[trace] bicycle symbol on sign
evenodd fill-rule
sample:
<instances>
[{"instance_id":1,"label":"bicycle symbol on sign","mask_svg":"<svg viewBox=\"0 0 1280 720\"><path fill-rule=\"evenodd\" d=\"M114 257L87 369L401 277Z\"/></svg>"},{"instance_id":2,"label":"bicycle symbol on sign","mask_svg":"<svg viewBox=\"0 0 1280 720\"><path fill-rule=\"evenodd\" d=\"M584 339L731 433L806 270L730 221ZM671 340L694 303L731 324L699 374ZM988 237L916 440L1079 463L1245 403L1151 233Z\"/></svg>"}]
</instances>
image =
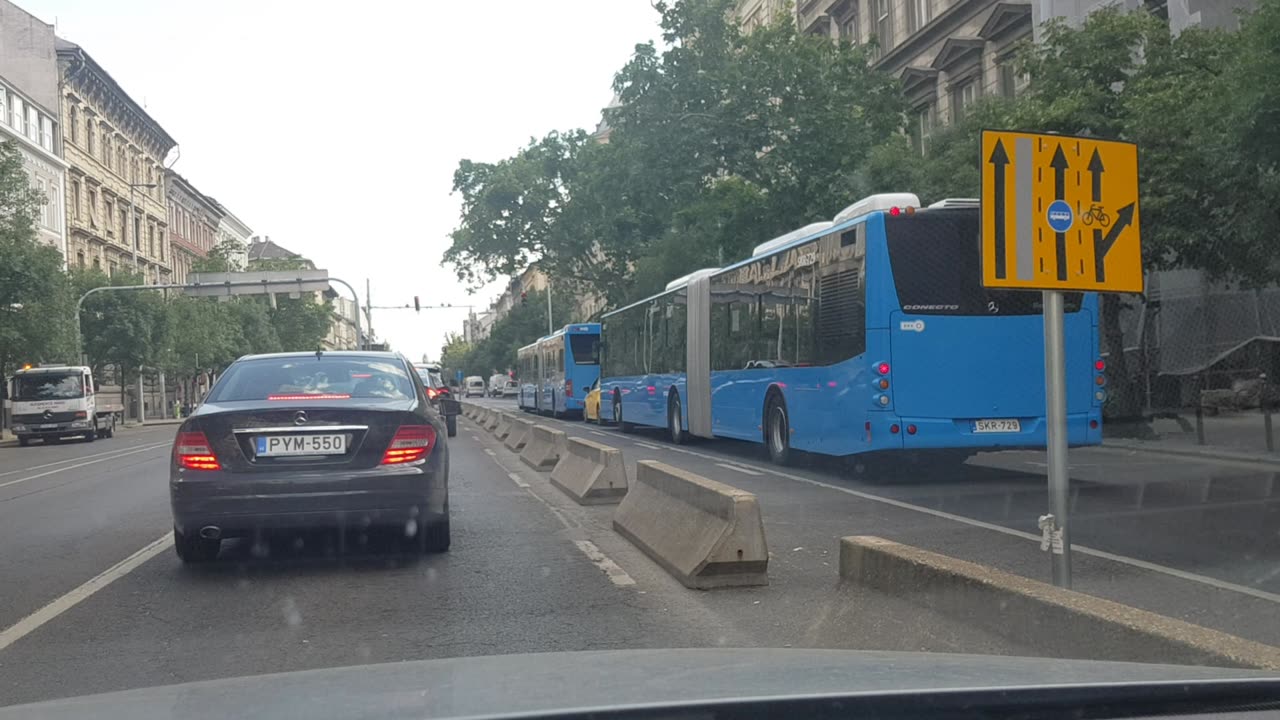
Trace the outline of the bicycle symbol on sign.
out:
<instances>
[{"instance_id":1,"label":"bicycle symbol on sign","mask_svg":"<svg viewBox=\"0 0 1280 720\"><path fill-rule=\"evenodd\" d=\"M1087 211L1081 214L1081 219L1084 225L1091 225L1095 220L1102 228L1109 226L1111 219L1105 212L1101 205L1097 204L1092 204Z\"/></svg>"}]
</instances>

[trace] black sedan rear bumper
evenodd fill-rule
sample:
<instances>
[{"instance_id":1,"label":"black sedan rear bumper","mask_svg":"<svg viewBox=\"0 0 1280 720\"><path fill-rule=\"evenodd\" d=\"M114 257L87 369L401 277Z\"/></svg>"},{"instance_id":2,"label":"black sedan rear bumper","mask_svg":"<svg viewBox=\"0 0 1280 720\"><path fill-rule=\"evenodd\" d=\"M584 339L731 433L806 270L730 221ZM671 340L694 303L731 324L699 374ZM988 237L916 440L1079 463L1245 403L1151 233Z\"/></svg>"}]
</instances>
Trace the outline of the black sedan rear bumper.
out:
<instances>
[{"instance_id":1,"label":"black sedan rear bumper","mask_svg":"<svg viewBox=\"0 0 1280 720\"><path fill-rule=\"evenodd\" d=\"M257 530L326 528L405 527L412 523L431 524L447 514L447 485L422 466L391 466L342 473L320 472L265 473L183 472L170 478L170 495L175 527L185 534L194 534L207 527L217 527L222 537L250 534Z\"/></svg>"}]
</instances>

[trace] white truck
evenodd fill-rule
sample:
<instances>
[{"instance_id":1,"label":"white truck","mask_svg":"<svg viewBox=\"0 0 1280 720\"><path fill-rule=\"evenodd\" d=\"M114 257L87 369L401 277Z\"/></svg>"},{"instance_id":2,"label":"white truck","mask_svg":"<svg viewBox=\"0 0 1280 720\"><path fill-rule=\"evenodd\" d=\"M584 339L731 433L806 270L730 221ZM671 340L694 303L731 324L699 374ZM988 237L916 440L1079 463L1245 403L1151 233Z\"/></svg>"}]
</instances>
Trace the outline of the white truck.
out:
<instances>
[{"instance_id":1,"label":"white truck","mask_svg":"<svg viewBox=\"0 0 1280 720\"><path fill-rule=\"evenodd\" d=\"M11 424L20 446L27 446L33 438L49 442L65 437L79 436L89 443L99 437L113 437L118 415L123 414L123 405L100 396L90 368L85 366L43 365L16 371L10 380Z\"/></svg>"}]
</instances>

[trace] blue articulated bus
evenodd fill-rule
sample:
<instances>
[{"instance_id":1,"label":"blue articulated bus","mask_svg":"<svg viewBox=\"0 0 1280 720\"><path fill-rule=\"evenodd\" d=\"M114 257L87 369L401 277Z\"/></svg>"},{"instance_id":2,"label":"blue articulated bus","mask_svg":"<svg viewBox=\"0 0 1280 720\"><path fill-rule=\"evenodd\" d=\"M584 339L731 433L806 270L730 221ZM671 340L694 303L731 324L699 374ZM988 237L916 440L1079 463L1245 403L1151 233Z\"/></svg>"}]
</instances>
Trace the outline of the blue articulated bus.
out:
<instances>
[{"instance_id":1,"label":"blue articulated bus","mask_svg":"<svg viewBox=\"0 0 1280 720\"><path fill-rule=\"evenodd\" d=\"M723 268L703 270L672 282L662 293L606 314L603 319L604 360L600 411L627 431L639 425L665 428L676 444L690 436L731 438L764 443L773 461L785 464L794 450L838 456L858 455L932 457L960 460L980 450L1045 447L1046 435L1041 293L982 288L979 252L980 216L977 200L947 200L922 209L914 194L896 193L869 197L843 210L831 223L816 223L758 246L751 258ZM1069 444L1079 446L1101 443L1101 411L1106 392L1097 325L1098 302L1095 294L1067 294L1065 324Z\"/></svg>"},{"instance_id":2,"label":"blue articulated bus","mask_svg":"<svg viewBox=\"0 0 1280 720\"><path fill-rule=\"evenodd\" d=\"M601 355L600 346L601 325L597 323L578 323L569 325L519 350L517 358L521 375L521 390L518 405L524 409L552 415L581 414L587 390L599 377Z\"/></svg>"},{"instance_id":3,"label":"blue articulated bus","mask_svg":"<svg viewBox=\"0 0 1280 720\"><path fill-rule=\"evenodd\" d=\"M538 398L542 376L541 357L538 352L538 343L535 342L520 348L517 352L517 379L519 384L518 407L527 411L536 411L538 407Z\"/></svg>"}]
</instances>

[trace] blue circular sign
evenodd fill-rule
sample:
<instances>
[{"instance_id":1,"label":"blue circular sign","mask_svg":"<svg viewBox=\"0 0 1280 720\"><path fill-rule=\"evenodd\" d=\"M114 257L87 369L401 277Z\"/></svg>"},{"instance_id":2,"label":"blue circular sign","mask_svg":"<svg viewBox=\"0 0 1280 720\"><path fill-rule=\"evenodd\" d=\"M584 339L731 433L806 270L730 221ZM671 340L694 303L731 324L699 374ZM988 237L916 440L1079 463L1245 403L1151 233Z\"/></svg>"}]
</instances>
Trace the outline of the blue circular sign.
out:
<instances>
[{"instance_id":1,"label":"blue circular sign","mask_svg":"<svg viewBox=\"0 0 1280 720\"><path fill-rule=\"evenodd\" d=\"M1072 226L1074 219L1074 214L1070 205L1062 200L1056 200L1048 206L1046 214L1048 223L1052 230L1059 233L1068 231Z\"/></svg>"}]
</instances>

